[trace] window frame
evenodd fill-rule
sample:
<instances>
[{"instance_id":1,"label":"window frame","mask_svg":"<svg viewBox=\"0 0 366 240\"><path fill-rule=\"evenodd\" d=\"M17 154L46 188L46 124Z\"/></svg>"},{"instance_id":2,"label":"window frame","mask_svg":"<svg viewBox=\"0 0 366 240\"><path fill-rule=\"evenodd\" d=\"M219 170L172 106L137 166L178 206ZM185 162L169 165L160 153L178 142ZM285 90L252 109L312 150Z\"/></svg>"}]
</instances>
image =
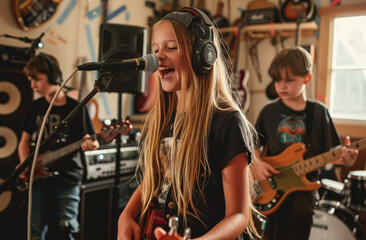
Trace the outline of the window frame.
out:
<instances>
[{"instance_id":1,"label":"window frame","mask_svg":"<svg viewBox=\"0 0 366 240\"><path fill-rule=\"evenodd\" d=\"M338 17L342 17L362 15L366 15L366 3L345 5L334 7L325 7L319 9L320 23L318 46L317 81L316 87L317 91L317 100L323 102L329 107L331 75L331 70L333 42L333 27L334 19ZM350 120L333 118L338 131L341 137L347 136L356 137L365 137L366 129L366 122L361 120Z\"/></svg>"}]
</instances>

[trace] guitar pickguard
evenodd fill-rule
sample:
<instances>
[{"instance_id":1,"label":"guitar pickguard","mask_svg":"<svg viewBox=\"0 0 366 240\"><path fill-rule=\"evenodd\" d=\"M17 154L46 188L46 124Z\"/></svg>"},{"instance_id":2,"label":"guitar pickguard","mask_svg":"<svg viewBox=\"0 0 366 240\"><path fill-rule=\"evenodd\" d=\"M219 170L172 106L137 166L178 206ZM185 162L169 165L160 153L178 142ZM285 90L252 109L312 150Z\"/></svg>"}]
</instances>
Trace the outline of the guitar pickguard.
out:
<instances>
[{"instance_id":1,"label":"guitar pickguard","mask_svg":"<svg viewBox=\"0 0 366 240\"><path fill-rule=\"evenodd\" d=\"M259 195L255 200L255 204L258 210L262 212L270 212L280 204L284 201L284 197L288 195L292 189L302 190L300 189L306 190L308 186L301 178L297 176L293 170L294 165L301 161L298 160L288 165L275 168L283 174L278 175L274 175L270 178L266 180L259 182L261 189L263 189L263 194Z\"/></svg>"}]
</instances>

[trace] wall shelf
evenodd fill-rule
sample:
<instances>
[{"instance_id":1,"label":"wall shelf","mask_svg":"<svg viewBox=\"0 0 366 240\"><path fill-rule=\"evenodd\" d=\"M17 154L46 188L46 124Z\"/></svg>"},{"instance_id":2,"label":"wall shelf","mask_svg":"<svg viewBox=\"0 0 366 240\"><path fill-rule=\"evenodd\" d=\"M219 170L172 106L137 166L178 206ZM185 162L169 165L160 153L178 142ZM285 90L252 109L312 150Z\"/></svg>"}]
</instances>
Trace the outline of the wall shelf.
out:
<instances>
[{"instance_id":1,"label":"wall shelf","mask_svg":"<svg viewBox=\"0 0 366 240\"><path fill-rule=\"evenodd\" d=\"M243 34L248 36L252 38L267 38L271 37L271 33L273 30L277 32L284 37L291 37L296 35L297 26L295 22L287 23L274 23L272 27L271 24L266 24L250 25L243 27ZM300 30L302 35L313 35L316 30L318 30L318 25L314 22L306 22L300 24ZM230 33L238 31L238 26L233 26L235 27L221 28L220 31L222 33Z\"/></svg>"}]
</instances>

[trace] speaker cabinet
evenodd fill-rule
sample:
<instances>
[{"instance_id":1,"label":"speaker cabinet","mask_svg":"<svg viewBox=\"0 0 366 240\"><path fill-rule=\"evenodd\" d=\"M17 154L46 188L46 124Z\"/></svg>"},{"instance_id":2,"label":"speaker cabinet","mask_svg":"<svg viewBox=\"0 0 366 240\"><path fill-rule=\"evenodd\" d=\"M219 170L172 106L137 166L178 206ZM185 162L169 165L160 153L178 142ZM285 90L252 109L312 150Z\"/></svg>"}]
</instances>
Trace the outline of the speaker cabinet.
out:
<instances>
[{"instance_id":1,"label":"speaker cabinet","mask_svg":"<svg viewBox=\"0 0 366 240\"><path fill-rule=\"evenodd\" d=\"M27 48L18 48L0 45L0 172L10 172L17 162L17 148L21 132L20 128L27 104L33 99L33 92L28 81L22 71L25 65L31 56L25 54Z\"/></svg>"},{"instance_id":2,"label":"speaker cabinet","mask_svg":"<svg viewBox=\"0 0 366 240\"><path fill-rule=\"evenodd\" d=\"M114 182L108 182L100 181L93 184L83 184L81 190L80 220L80 240L94 240L103 239L107 240L111 239L111 233L110 229L112 218L113 183Z\"/></svg>"},{"instance_id":3,"label":"speaker cabinet","mask_svg":"<svg viewBox=\"0 0 366 240\"><path fill-rule=\"evenodd\" d=\"M138 58L146 55L147 41L147 30L144 28L135 26L105 23L101 25L100 33L99 56L100 61L104 60L119 59L117 60ZM145 91L145 72L141 71L127 70L122 72L116 72L110 83L104 91L112 92L141 93Z\"/></svg>"},{"instance_id":4,"label":"speaker cabinet","mask_svg":"<svg viewBox=\"0 0 366 240\"><path fill-rule=\"evenodd\" d=\"M115 187L114 180L111 178L82 184L81 189L81 199L79 216L80 222L80 231L77 237L78 240L114 240L117 236L117 231L118 217L126 205L134 191L136 190L137 186L136 181L130 181L133 175L125 175L120 178L121 184Z\"/></svg>"}]
</instances>

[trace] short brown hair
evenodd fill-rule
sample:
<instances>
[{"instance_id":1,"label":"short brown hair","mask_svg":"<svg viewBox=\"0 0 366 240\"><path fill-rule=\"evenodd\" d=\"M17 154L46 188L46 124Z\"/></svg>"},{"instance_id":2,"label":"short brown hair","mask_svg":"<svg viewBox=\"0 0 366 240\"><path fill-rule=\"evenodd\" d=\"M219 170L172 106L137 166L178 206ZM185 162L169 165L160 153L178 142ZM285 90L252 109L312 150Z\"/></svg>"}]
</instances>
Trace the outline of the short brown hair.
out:
<instances>
[{"instance_id":1,"label":"short brown hair","mask_svg":"<svg viewBox=\"0 0 366 240\"><path fill-rule=\"evenodd\" d=\"M312 72L313 67L313 63L311 55L304 48L296 46L295 48L285 49L279 52L272 61L270 66L268 72L271 77L273 81L279 81L281 78L281 73L280 75L281 70L288 67L294 75L299 76L304 76Z\"/></svg>"},{"instance_id":2,"label":"short brown hair","mask_svg":"<svg viewBox=\"0 0 366 240\"><path fill-rule=\"evenodd\" d=\"M57 60L53 56L44 54L40 54L30 59L24 68L23 71L26 76L29 76L34 79L36 78L36 74L41 73L46 74L48 77L48 82L53 85L55 85L59 84L59 82L52 78L56 78L55 75L58 77L58 74L61 74L59 69L59 65ZM52 60L52 63L47 62ZM58 71L55 74L54 71ZM53 64L54 66L51 65Z\"/></svg>"}]
</instances>

